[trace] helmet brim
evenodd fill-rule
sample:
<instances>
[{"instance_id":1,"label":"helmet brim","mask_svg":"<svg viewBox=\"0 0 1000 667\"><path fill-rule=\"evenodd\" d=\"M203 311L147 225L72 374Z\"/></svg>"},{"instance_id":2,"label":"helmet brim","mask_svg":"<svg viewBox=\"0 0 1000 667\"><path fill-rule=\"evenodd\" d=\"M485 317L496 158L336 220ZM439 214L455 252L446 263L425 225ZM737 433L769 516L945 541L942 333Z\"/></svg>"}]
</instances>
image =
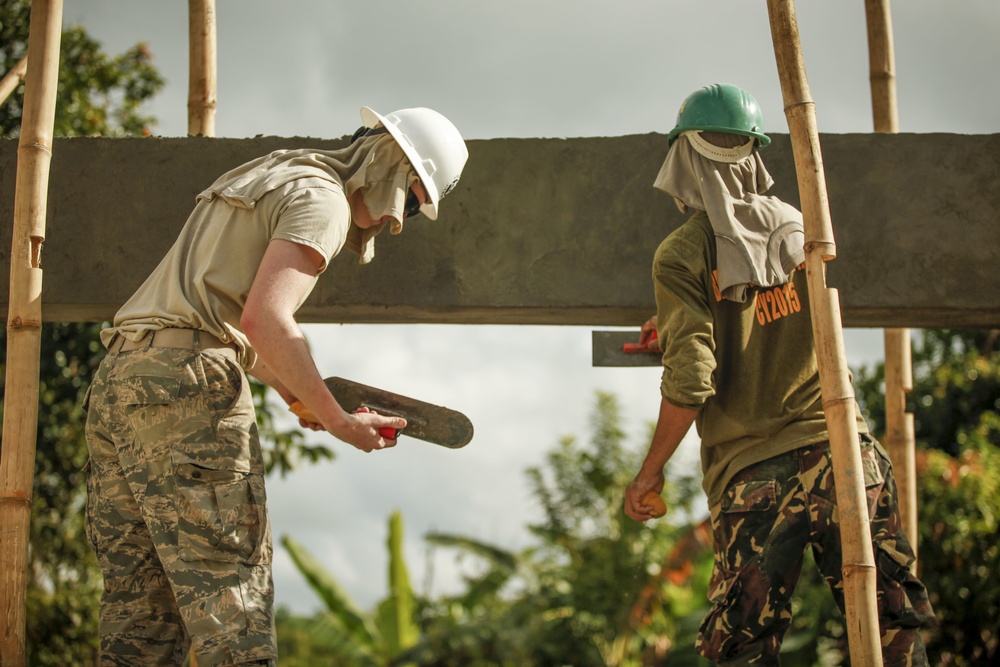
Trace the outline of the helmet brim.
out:
<instances>
[{"instance_id":1,"label":"helmet brim","mask_svg":"<svg viewBox=\"0 0 1000 667\"><path fill-rule=\"evenodd\" d=\"M691 130L702 131L713 131L752 137L756 139L756 144L755 148L762 149L768 146L771 142L770 137L762 133L756 132L752 132L738 131L731 128L724 127L702 126L693 127L681 126L676 126L668 135L668 147L671 146L676 139L682 132Z\"/></svg>"}]
</instances>

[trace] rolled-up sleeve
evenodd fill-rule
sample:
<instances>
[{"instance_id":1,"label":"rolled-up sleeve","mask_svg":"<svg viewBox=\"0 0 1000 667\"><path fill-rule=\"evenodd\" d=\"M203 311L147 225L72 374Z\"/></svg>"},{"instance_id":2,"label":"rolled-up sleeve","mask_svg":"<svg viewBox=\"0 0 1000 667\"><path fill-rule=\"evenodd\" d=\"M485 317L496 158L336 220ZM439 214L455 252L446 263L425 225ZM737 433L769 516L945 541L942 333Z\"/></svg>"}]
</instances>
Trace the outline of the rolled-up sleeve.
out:
<instances>
[{"instance_id":1,"label":"rolled-up sleeve","mask_svg":"<svg viewBox=\"0 0 1000 667\"><path fill-rule=\"evenodd\" d=\"M683 408L700 409L715 392L713 373L716 367L713 316L709 301L712 296L710 258L701 231L686 224L669 236L658 248L653 266L653 279L657 310L657 331L663 353L662 360L661 394L669 403Z\"/></svg>"}]
</instances>

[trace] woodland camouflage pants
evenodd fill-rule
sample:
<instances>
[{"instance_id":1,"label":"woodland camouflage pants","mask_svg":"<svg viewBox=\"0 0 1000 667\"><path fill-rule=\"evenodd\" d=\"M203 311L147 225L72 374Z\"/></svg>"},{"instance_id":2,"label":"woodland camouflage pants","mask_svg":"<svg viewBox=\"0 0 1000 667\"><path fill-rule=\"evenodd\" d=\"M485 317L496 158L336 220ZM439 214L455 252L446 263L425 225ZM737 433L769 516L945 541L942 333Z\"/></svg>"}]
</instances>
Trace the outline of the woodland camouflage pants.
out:
<instances>
[{"instance_id":1,"label":"woodland camouflage pants","mask_svg":"<svg viewBox=\"0 0 1000 667\"><path fill-rule=\"evenodd\" d=\"M791 621L790 598L798 580L806 547L811 547L818 567L832 590L839 608L844 611L841 545L832 465L827 441L782 454L742 470L729 482L720 504L711 508L715 557L715 565L709 591L713 607L702 624L697 643L698 653L723 665L777 665L782 638ZM927 658L918 629L934 617L925 587L907 568L915 557L901 527L892 468L881 448L870 436L861 435L862 458L877 573L877 598L884 666L927 665Z\"/></svg>"},{"instance_id":2,"label":"woodland camouflage pants","mask_svg":"<svg viewBox=\"0 0 1000 667\"><path fill-rule=\"evenodd\" d=\"M95 376L88 402L87 436L89 451L87 528L105 578L100 613L101 665L181 665L192 645L200 667L212 665L273 664L276 658L273 618L272 549L263 478L263 464L249 385L231 350L143 348L127 352L109 352Z\"/></svg>"}]
</instances>

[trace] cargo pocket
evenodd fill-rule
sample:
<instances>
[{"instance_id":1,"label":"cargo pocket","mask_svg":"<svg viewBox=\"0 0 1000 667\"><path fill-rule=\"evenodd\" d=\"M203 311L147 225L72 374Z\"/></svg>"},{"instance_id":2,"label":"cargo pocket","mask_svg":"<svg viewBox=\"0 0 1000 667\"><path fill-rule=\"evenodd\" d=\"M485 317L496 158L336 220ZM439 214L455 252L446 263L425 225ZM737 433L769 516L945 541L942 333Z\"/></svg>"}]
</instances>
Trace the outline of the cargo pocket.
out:
<instances>
[{"instance_id":1,"label":"cargo pocket","mask_svg":"<svg viewBox=\"0 0 1000 667\"><path fill-rule=\"evenodd\" d=\"M265 501L263 475L243 469L212 467L184 460L175 461L178 526L178 543L180 559L187 561L203 560L251 564L269 563L271 551Z\"/></svg>"},{"instance_id":2,"label":"cargo pocket","mask_svg":"<svg viewBox=\"0 0 1000 667\"><path fill-rule=\"evenodd\" d=\"M885 540L875 543L875 557L878 575L878 600L880 616L887 627L919 627L932 620L934 616L926 588L910 571L911 558L897 550L892 540Z\"/></svg>"},{"instance_id":3,"label":"cargo pocket","mask_svg":"<svg viewBox=\"0 0 1000 667\"><path fill-rule=\"evenodd\" d=\"M132 427L139 436L147 436L150 429L154 429L161 428L168 431L169 425L163 423L167 417L160 408L176 402L180 394L181 382L178 378L166 376L131 376L119 379L116 388L116 404L130 406L127 417Z\"/></svg>"},{"instance_id":4,"label":"cargo pocket","mask_svg":"<svg viewBox=\"0 0 1000 667\"><path fill-rule=\"evenodd\" d=\"M768 541L773 529L777 507L777 485L775 481L762 479L750 479L731 483L726 489L720 501L718 517L713 519L713 529L716 552L724 555L722 562L732 568L758 555Z\"/></svg>"}]
</instances>

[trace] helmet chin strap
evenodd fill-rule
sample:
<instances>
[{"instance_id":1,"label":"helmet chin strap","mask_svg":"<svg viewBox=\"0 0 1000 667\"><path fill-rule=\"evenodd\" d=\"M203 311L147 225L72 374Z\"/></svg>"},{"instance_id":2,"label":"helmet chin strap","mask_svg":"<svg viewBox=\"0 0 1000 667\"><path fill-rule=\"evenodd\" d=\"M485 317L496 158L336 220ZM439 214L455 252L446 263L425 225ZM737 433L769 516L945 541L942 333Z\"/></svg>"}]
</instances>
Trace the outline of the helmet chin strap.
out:
<instances>
[{"instance_id":1,"label":"helmet chin strap","mask_svg":"<svg viewBox=\"0 0 1000 667\"><path fill-rule=\"evenodd\" d=\"M380 134L389 132L383 125L377 128L369 128L365 126L361 126L354 133L351 138L351 143L353 143L360 138L364 136L368 136Z\"/></svg>"}]
</instances>

